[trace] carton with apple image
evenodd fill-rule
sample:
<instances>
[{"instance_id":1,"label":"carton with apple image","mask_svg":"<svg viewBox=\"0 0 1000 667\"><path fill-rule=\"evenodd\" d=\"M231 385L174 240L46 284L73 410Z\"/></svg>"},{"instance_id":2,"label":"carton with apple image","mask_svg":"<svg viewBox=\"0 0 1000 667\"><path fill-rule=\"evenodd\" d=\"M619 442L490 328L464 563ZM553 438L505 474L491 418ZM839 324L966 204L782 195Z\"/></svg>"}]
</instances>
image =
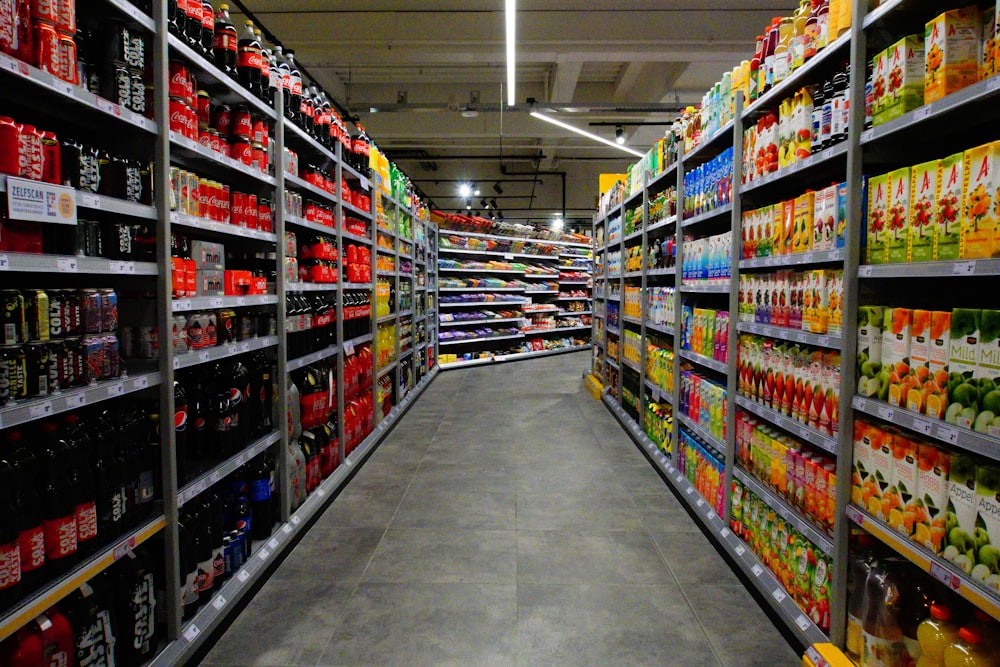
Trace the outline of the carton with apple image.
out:
<instances>
[{"instance_id":1,"label":"carton with apple image","mask_svg":"<svg viewBox=\"0 0 1000 667\"><path fill-rule=\"evenodd\" d=\"M980 410L972 427L978 432L1000 437L1000 310L985 309L981 311L979 344L977 366L975 374L980 396Z\"/></svg>"},{"instance_id":2,"label":"carton with apple image","mask_svg":"<svg viewBox=\"0 0 1000 667\"><path fill-rule=\"evenodd\" d=\"M910 355L913 309L895 307L884 310L884 318L882 356L883 370L889 371L889 388L887 398L889 404L900 407L905 407L909 389L919 388L919 384L914 377L910 375Z\"/></svg>"},{"instance_id":3,"label":"carton with apple image","mask_svg":"<svg viewBox=\"0 0 1000 667\"><path fill-rule=\"evenodd\" d=\"M877 126L887 121L885 114L888 97L888 73L889 51L887 48L873 56L872 63L873 104L872 108L873 118L873 124Z\"/></svg>"},{"instance_id":4,"label":"carton with apple image","mask_svg":"<svg viewBox=\"0 0 1000 667\"><path fill-rule=\"evenodd\" d=\"M940 553L944 547L946 528L945 522L949 493L948 481L950 458L950 454L945 450L929 443L918 443L918 457L919 479L918 483L919 507L912 537L914 541L930 549L936 553Z\"/></svg>"},{"instance_id":5,"label":"carton with apple image","mask_svg":"<svg viewBox=\"0 0 1000 667\"><path fill-rule=\"evenodd\" d=\"M908 35L888 49L887 78L888 87L885 111L885 119L890 120L898 117L923 105L924 101L924 49L923 36Z\"/></svg>"},{"instance_id":6,"label":"carton with apple image","mask_svg":"<svg viewBox=\"0 0 1000 667\"><path fill-rule=\"evenodd\" d=\"M944 421L971 429L979 413L980 399L978 383L976 377L980 331L981 310L977 309L956 308L952 311L949 341L949 369L948 392L949 404L945 413Z\"/></svg>"},{"instance_id":7,"label":"carton with apple image","mask_svg":"<svg viewBox=\"0 0 1000 667\"><path fill-rule=\"evenodd\" d=\"M885 308L881 306L860 306L857 321L857 338L858 392L863 397L875 397L885 401L888 395L889 377L888 370L883 374L882 360L883 342L883 321Z\"/></svg>"},{"instance_id":8,"label":"carton with apple image","mask_svg":"<svg viewBox=\"0 0 1000 667\"><path fill-rule=\"evenodd\" d=\"M848 188L846 183L840 183L837 187L837 217L835 246L838 248L844 247L846 243L846 235L848 199Z\"/></svg>"},{"instance_id":9,"label":"carton with apple image","mask_svg":"<svg viewBox=\"0 0 1000 667\"><path fill-rule=\"evenodd\" d=\"M977 559L976 526L978 514L976 484L976 461L972 456L962 453L953 453L950 460L949 481L948 508L945 518L946 542L942 553L945 559L953 563L970 575Z\"/></svg>"},{"instance_id":10,"label":"carton with apple image","mask_svg":"<svg viewBox=\"0 0 1000 667\"><path fill-rule=\"evenodd\" d=\"M941 160L940 179L938 189L937 209L935 233L935 260L954 260L960 257L960 242L964 202L964 153L956 153Z\"/></svg>"},{"instance_id":11,"label":"carton with apple image","mask_svg":"<svg viewBox=\"0 0 1000 667\"><path fill-rule=\"evenodd\" d=\"M932 311L931 316L928 366L929 370L929 379L925 386L928 391L926 398L926 415L939 419L943 419L948 405L949 359L950 345L951 311Z\"/></svg>"},{"instance_id":12,"label":"carton with apple image","mask_svg":"<svg viewBox=\"0 0 1000 667\"><path fill-rule=\"evenodd\" d=\"M1000 468L996 465L978 465L976 475L977 521L975 536L977 552L977 560L971 572L973 579L981 583L996 592L1000 592Z\"/></svg>"},{"instance_id":13,"label":"carton with apple image","mask_svg":"<svg viewBox=\"0 0 1000 667\"><path fill-rule=\"evenodd\" d=\"M909 236L911 262L930 261L934 259L934 237L937 220L937 210L938 188L940 177L940 160L934 160L911 167L911 202Z\"/></svg>"}]
</instances>

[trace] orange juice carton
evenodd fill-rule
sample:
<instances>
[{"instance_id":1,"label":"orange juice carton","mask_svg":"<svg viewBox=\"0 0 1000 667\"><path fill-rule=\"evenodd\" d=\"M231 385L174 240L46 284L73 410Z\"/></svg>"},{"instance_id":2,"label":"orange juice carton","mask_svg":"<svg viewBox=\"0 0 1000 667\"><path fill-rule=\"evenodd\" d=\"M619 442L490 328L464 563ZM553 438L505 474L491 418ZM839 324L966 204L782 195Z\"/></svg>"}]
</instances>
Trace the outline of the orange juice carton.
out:
<instances>
[{"instance_id":1,"label":"orange juice carton","mask_svg":"<svg viewBox=\"0 0 1000 667\"><path fill-rule=\"evenodd\" d=\"M828 334L835 336L840 336L843 332L844 311L843 310L844 289L843 270L829 270L827 274L829 314L828 327Z\"/></svg>"},{"instance_id":2,"label":"orange juice carton","mask_svg":"<svg viewBox=\"0 0 1000 667\"><path fill-rule=\"evenodd\" d=\"M979 351L975 376L978 383L980 397L979 412L973 425L974 430L996 436L1000 436L1000 310L985 309L981 310L980 325Z\"/></svg>"},{"instance_id":3,"label":"orange juice carton","mask_svg":"<svg viewBox=\"0 0 1000 667\"><path fill-rule=\"evenodd\" d=\"M835 242L837 211L837 186L833 185L816 192L814 203L814 223L812 237L812 250L832 250L835 246Z\"/></svg>"},{"instance_id":4,"label":"orange juice carton","mask_svg":"<svg viewBox=\"0 0 1000 667\"><path fill-rule=\"evenodd\" d=\"M811 250L811 246L814 221L815 192L809 191L795 199L792 253L806 252Z\"/></svg>"},{"instance_id":5,"label":"orange juice carton","mask_svg":"<svg viewBox=\"0 0 1000 667\"><path fill-rule=\"evenodd\" d=\"M772 230L771 255L779 255L784 253L786 241L784 237L787 231L783 224L782 215L782 206L779 204L766 207L766 214L770 222Z\"/></svg>"},{"instance_id":6,"label":"orange juice carton","mask_svg":"<svg viewBox=\"0 0 1000 667\"><path fill-rule=\"evenodd\" d=\"M869 487L869 482L871 471L871 454L870 433L871 425L862 420L858 419L854 421L853 432L853 446L851 492L851 503L861 507L867 508L867 500L872 495L872 491Z\"/></svg>"},{"instance_id":7,"label":"orange juice carton","mask_svg":"<svg viewBox=\"0 0 1000 667\"><path fill-rule=\"evenodd\" d=\"M829 321L829 288L827 272L823 270L815 270L810 272L813 295L812 299L813 309L813 317L808 330L813 333L822 334L828 333Z\"/></svg>"},{"instance_id":8,"label":"orange juice carton","mask_svg":"<svg viewBox=\"0 0 1000 667\"><path fill-rule=\"evenodd\" d=\"M793 98L785 98L779 105L778 113L779 117L778 124L778 165L779 169L783 169L794 163L795 159L795 151L793 143L794 137L792 126L793 102Z\"/></svg>"},{"instance_id":9,"label":"orange juice carton","mask_svg":"<svg viewBox=\"0 0 1000 667\"><path fill-rule=\"evenodd\" d=\"M885 307L881 306L859 306L857 320L857 336L858 394L867 397L875 397L885 401L888 394L889 374L888 369L883 369L883 332Z\"/></svg>"},{"instance_id":10,"label":"orange juice carton","mask_svg":"<svg viewBox=\"0 0 1000 667\"><path fill-rule=\"evenodd\" d=\"M909 231L910 261L917 262L934 260L934 243L937 209L937 197L940 178L940 161L934 160L911 167Z\"/></svg>"},{"instance_id":11,"label":"orange juice carton","mask_svg":"<svg viewBox=\"0 0 1000 667\"><path fill-rule=\"evenodd\" d=\"M956 153L941 160L935 227L935 260L952 260L960 258L960 246L962 221L964 215L965 153Z\"/></svg>"},{"instance_id":12,"label":"orange juice carton","mask_svg":"<svg viewBox=\"0 0 1000 667\"><path fill-rule=\"evenodd\" d=\"M885 310L882 358L883 365L882 372L889 372L889 388L887 400L892 406L905 407L906 396L912 385L909 375L910 352L912 337L912 309L895 307Z\"/></svg>"},{"instance_id":13,"label":"orange juice carton","mask_svg":"<svg viewBox=\"0 0 1000 667\"><path fill-rule=\"evenodd\" d=\"M1000 224L998 224L998 208L1000 208L1000 142L993 142L966 151L964 165L964 211L961 228L960 253L962 257L971 259L996 257L1000 256Z\"/></svg>"},{"instance_id":14,"label":"orange juice carton","mask_svg":"<svg viewBox=\"0 0 1000 667\"><path fill-rule=\"evenodd\" d=\"M979 76L981 80L989 78L997 73L995 58L996 40L996 5L982 11L980 15L981 34L980 39L981 47Z\"/></svg>"},{"instance_id":15,"label":"orange juice carton","mask_svg":"<svg viewBox=\"0 0 1000 667\"><path fill-rule=\"evenodd\" d=\"M918 443L918 501L916 509L917 519L912 536L913 540L937 553L942 551L946 535L945 522L949 494L948 489L948 479L950 456L947 451L932 444Z\"/></svg>"},{"instance_id":16,"label":"orange juice carton","mask_svg":"<svg viewBox=\"0 0 1000 667\"><path fill-rule=\"evenodd\" d=\"M822 403L819 408L819 430L828 435L836 436L839 432L839 401L838 396L840 381L840 356L838 352L830 351L823 354L822 383Z\"/></svg>"},{"instance_id":17,"label":"orange juice carton","mask_svg":"<svg viewBox=\"0 0 1000 667\"><path fill-rule=\"evenodd\" d=\"M911 171L909 166L889 172L889 196L887 220L888 242L888 262L893 263L909 262L910 214L910 199Z\"/></svg>"},{"instance_id":18,"label":"orange juice carton","mask_svg":"<svg viewBox=\"0 0 1000 667\"><path fill-rule=\"evenodd\" d=\"M804 87L796 93L795 97L797 102L793 110L792 125L796 160L802 160L811 155L812 149L812 118L814 107L813 98L809 87Z\"/></svg>"},{"instance_id":19,"label":"orange juice carton","mask_svg":"<svg viewBox=\"0 0 1000 667\"><path fill-rule=\"evenodd\" d=\"M945 421L971 429L979 413L980 400L979 387L976 379L979 348L981 313L979 309L956 308L951 312L948 369L948 397L949 403L944 416Z\"/></svg>"},{"instance_id":20,"label":"orange juice carton","mask_svg":"<svg viewBox=\"0 0 1000 667\"><path fill-rule=\"evenodd\" d=\"M869 453L870 459L870 473L874 480L874 488L867 502L867 508L870 513L884 521L888 521L889 499L889 488L893 474L894 451L893 446L893 434L887 430L881 429L872 429L870 442L871 448Z\"/></svg>"},{"instance_id":21,"label":"orange juice carton","mask_svg":"<svg viewBox=\"0 0 1000 667\"><path fill-rule=\"evenodd\" d=\"M926 408L926 399L928 392L929 367L931 318L931 312L927 310L915 309L912 314L910 357L910 378L907 380L911 385L903 399L905 408L923 414Z\"/></svg>"},{"instance_id":22,"label":"orange juice carton","mask_svg":"<svg viewBox=\"0 0 1000 667\"><path fill-rule=\"evenodd\" d=\"M915 501L918 497L919 471L917 462L918 456L918 445L912 440L896 433L893 437L893 463L889 494L890 500L887 513L889 525L901 533L908 536L912 534L916 520Z\"/></svg>"},{"instance_id":23,"label":"orange juice carton","mask_svg":"<svg viewBox=\"0 0 1000 667\"><path fill-rule=\"evenodd\" d=\"M979 10L975 5L946 11L925 25L925 68L924 103L931 103L976 82L979 78L980 42Z\"/></svg>"},{"instance_id":24,"label":"orange juice carton","mask_svg":"<svg viewBox=\"0 0 1000 667\"><path fill-rule=\"evenodd\" d=\"M888 247L889 233L887 220L889 212L889 173L868 178L867 228L867 264L881 264L888 262Z\"/></svg>"},{"instance_id":25,"label":"orange juice carton","mask_svg":"<svg viewBox=\"0 0 1000 667\"><path fill-rule=\"evenodd\" d=\"M977 478L976 461L971 455L957 451L951 453L948 483L948 502L945 523L946 532L942 556L970 575L976 562L977 549L976 526L978 515Z\"/></svg>"},{"instance_id":26,"label":"orange juice carton","mask_svg":"<svg viewBox=\"0 0 1000 667\"><path fill-rule=\"evenodd\" d=\"M943 420L948 403L949 363L950 343L951 311L932 311L929 338L929 355L928 360L929 378L925 385L928 389L925 415Z\"/></svg>"},{"instance_id":27,"label":"orange juice carton","mask_svg":"<svg viewBox=\"0 0 1000 667\"><path fill-rule=\"evenodd\" d=\"M888 49L887 80L888 86L884 115L886 121L903 115L923 105L924 91L924 51L923 36L909 35L901 39Z\"/></svg>"},{"instance_id":28,"label":"orange juice carton","mask_svg":"<svg viewBox=\"0 0 1000 667\"><path fill-rule=\"evenodd\" d=\"M891 98L889 91L888 72L889 50L886 49L874 55L872 61L873 101L872 105L873 125L877 126L887 121L886 115L887 103Z\"/></svg>"},{"instance_id":29,"label":"orange juice carton","mask_svg":"<svg viewBox=\"0 0 1000 667\"><path fill-rule=\"evenodd\" d=\"M977 544L977 561L972 570L973 579L984 584L995 592L1000 590L1000 547L997 542L1000 538L1000 466L993 463L978 465L976 477L977 509L977 528L974 536Z\"/></svg>"}]
</instances>

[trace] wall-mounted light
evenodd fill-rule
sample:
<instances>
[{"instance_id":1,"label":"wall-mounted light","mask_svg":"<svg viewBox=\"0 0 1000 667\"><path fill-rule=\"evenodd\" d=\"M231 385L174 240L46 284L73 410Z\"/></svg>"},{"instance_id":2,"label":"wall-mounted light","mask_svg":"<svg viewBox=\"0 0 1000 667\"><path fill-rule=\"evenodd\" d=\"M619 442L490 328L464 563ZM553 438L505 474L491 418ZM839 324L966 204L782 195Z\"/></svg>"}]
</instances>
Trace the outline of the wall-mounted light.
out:
<instances>
[{"instance_id":1,"label":"wall-mounted light","mask_svg":"<svg viewBox=\"0 0 1000 667\"><path fill-rule=\"evenodd\" d=\"M494 209L498 208L497 207L497 202L495 198L492 198L490 201L490 206Z\"/></svg>"},{"instance_id":2,"label":"wall-mounted light","mask_svg":"<svg viewBox=\"0 0 1000 667\"><path fill-rule=\"evenodd\" d=\"M615 136L615 140L617 144L621 145L625 145L625 133L623 127L620 125L616 127Z\"/></svg>"},{"instance_id":3,"label":"wall-mounted light","mask_svg":"<svg viewBox=\"0 0 1000 667\"><path fill-rule=\"evenodd\" d=\"M476 196L480 196L481 192L476 182L472 182L471 189L472 187L472 193Z\"/></svg>"},{"instance_id":4,"label":"wall-mounted light","mask_svg":"<svg viewBox=\"0 0 1000 667\"><path fill-rule=\"evenodd\" d=\"M481 208L485 209L489 209L489 204L485 198L484 198L480 200Z\"/></svg>"}]
</instances>

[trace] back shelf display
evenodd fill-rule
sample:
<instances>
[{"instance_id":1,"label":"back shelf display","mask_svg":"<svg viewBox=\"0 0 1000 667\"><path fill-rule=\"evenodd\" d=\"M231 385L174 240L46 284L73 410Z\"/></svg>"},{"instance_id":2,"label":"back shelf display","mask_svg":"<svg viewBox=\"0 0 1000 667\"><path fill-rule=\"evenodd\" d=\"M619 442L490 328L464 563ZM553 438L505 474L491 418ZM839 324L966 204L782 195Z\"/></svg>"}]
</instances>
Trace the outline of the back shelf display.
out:
<instances>
[{"instance_id":1,"label":"back shelf display","mask_svg":"<svg viewBox=\"0 0 1000 667\"><path fill-rule=\"evenodd\" d=\"M842 269L823 270L818 269L802 272L790 271L762 274L746 274L740 276L739 289L740 322L770 325L793 330L841 337L843 325L843 296L844 282Z\"/></svg>"},{"instance_id":2,"label":"back shelf display","mask_svg":"<svg viewBox=\"0 0 1000 667\"><path fill-rule=\"evenodd\" d=\"M844 247L847 222L847 183L843 183L812 191L808 191L797 197L771 205L742 212L742 259L785 256L800 257L805 253L832 251Z\"/></svg>"}]
</instances>

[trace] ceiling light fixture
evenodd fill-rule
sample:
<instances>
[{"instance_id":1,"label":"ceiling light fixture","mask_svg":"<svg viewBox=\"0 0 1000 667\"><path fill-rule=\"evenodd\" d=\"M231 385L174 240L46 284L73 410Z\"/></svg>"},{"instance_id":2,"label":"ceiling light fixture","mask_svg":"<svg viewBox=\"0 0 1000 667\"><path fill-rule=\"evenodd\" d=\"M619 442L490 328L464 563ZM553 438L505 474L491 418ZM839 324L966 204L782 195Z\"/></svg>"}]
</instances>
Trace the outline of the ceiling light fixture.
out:
<instances>
[{"instance_id":1,"label":"ceiling light fixture","mask_svg":"<svg viewBox=\"0 0 1000 667\"><path fill-rule=\"evenodd\" d=\"M560 218L558 218L553 221L551 226L553 230L557 231L561 231L565 222Z\"/></svg>"},{"instance_id":2,"label":"ceiling light fixture","mask_svg":"<svg viewBox=\"0 0 1000 667\"><path fill-rule=\"evenodd\" d=\"M505 5L506 33L507 82L508 92L508 105L513 107L516 103L515 82L516 74L516 0L506 0Z\"/></svg>"},{"instance_id":3,"label":"ceiling light fixture","mask_svg":"<svg viewBox=\"0 0 1000 667\"><path fill-rule=\"evenodd\" d=\"M462 182L459 187L459 192L462 197L468 198L472 193L472 187L468 183Z\"/></svg>"},{"instance_id":4,"label":"ceiling light fixture","mask_svg":"<svg viewBox=\"0 0 1000 667\"><path fill-rule=\"evenodd\" d=\"M625 139L625 135L623 127L620 125L616 127L615 135L615 139L616 143L620 145L624 145L626 140Z\"/></svg>"},{"instance_id":5,"label":"ceiling light fixture","mask_svg":"<svg viewBox=\"0 0 1000 667\"><path fill-rule=\"evenodd\" d=\"M501 186L499 181L494 184L493 189L496 194L501 195L503 194L503 190Z\"/></svg>"},{"instance_id":6,"label":"ceiling light fixture","mask_svg":"<svg viewBox=\"0 0 1000 667\"><path fill-rule=\"evenodd\" d=\"M476 196L480 196L481 192L476 183L477 182L473 182L471 187L473 192L472 193Z\"/></svg>"},{"instance_id":7,"label":"ceiling light fixture","mask_svg":"<svg viewBox=\"0 0 1000 667\"><path fill-rule=\"evenodd\" d=\"M484 198L480 200L481 208L485 209L489 209L489 204L485 198Z\"/></svg>"},{"instance_id":8,"label":"ceiling light fixture","mask_svg":"<svg viewBox=\"0 0 1000 667\"><path fill-rule=\"evenodd\" d=\"M644 154L640 152L623 145L620 145L612 141L563 122L538 111L531 111L530 115L538 119L586 137L593 140L623 151L640 158L644 157Z\"/></svg>"},{"instance_id":9,"label":"ceiling light fixture","mask_svg":"<svg viewBox=\"0 0 1000 667\"><path fill-rule=\"evenodd\" d=\"M495 209L498 207L497 202L495 198L492 198L489 203L492 208Z\"/></svg>"}]
</instances>

